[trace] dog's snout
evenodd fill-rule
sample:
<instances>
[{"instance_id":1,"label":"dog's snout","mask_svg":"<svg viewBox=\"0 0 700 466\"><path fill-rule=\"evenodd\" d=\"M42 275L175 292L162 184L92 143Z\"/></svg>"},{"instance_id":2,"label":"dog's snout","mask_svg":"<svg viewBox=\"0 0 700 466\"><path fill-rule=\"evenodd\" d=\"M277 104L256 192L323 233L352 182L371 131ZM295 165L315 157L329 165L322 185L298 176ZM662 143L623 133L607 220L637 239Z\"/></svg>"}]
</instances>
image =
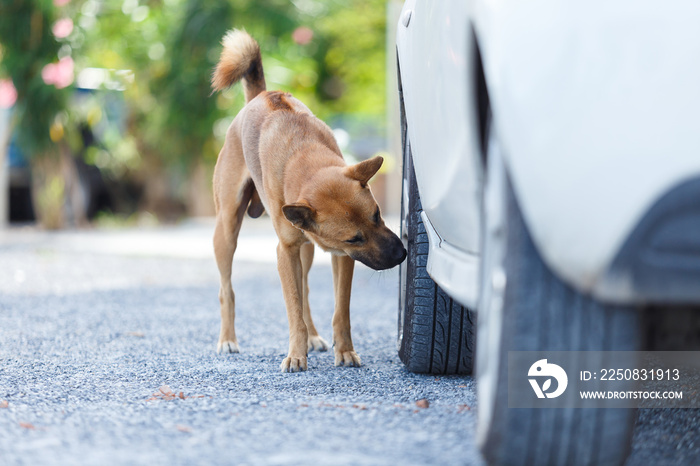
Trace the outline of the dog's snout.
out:
<instances>
[{"instance_id":1,"label":"dog's snout","mask_svg":"<svg viewBox=\"0 0 700 466\"><path fill-rule=\"evenodd\" d=\"M407 252L400 238L394 234L391 230L387 229L385 233L374 241L371 247L361 251L354 251L349 255L353 258L376 270L384 270L392 268L404 261L407 256Z\"/></svg>"},{"instance_id":2,"label":"dog's snout","mask_svg":"<svg viewBox=\"0 0 700 466\"><path fill-rule=\"evenodd\" d=\"M391 232L391 235L381 238L370 251L356 251L351 254L352 258L361 262L373 269L378 270L384 270L392 268L401 263L406 258L407 253L400 239Z\"/></svg>"},{"instance_id":3,"label":"dog's snout","mask_svg":"<svg viewBox=\"0 0 700 466\"><path fill-rule=\"evenodd\" d=\"M395 266L399 264L407 257L407 252L403 245L402 241L398 237L394 237L392 244L390 255L395 262Z\"/></svg>"},{"instance_id":4,"label":"dog's snout","mask_svg":"<svg viewBox=\"0 0 700 466\"><path fill-rule=\"evenodd\" d=\"M399 264L404 261L407 256L407 251L401 243L399 249L398 247L398 252L396 257L398 258L397 261Z\"/></svg>"},{"instance_id":5,"label":"dog's snout","mask_svg":"<svg viewBox=\"0 0 700 466\"><path fill-rule=\"evenodd\" d=\"M392 232L391 235L386 239L384 248L387 265L387 269L393 267L401 263L407 256L407 252L403 245L402 241L394 234Z\"/></svg>"}]
</instances>

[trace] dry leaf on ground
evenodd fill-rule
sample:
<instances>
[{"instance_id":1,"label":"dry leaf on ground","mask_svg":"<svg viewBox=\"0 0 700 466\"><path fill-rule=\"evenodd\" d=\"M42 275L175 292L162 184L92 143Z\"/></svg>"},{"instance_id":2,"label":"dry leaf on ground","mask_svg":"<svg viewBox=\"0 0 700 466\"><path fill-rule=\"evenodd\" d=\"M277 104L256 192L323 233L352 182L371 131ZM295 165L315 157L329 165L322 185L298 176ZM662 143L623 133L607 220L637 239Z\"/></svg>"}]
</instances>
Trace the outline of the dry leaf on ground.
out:
<instances>
[{"instance_id":1,"label":"dry leaf on ground","mask_svg":"<svg viewBox=\"0 0 700 466\"><path fill-rule=\"evenodd\" d=\"M428 408L430 405L429 401L426 399L421 399L415 402L415 403L417 407L424 409Z\"/></svg>"},{"instance_id":2,"label":"dry leaf on ground","mask_svg":"<svg viewBox=\"0 0 700 466\"><path fill-rule=\"evenodd\" d=\"M181 391L178 393L173 392L171 388L167 385L162 385L158 390L158 392L152 394L152 396L145 401L155 401L159 400L170 401L177 399L181 399L184 400L188 398L204 398L204 395L193 395L187 396Z\"/></svg>"}]
</instances>

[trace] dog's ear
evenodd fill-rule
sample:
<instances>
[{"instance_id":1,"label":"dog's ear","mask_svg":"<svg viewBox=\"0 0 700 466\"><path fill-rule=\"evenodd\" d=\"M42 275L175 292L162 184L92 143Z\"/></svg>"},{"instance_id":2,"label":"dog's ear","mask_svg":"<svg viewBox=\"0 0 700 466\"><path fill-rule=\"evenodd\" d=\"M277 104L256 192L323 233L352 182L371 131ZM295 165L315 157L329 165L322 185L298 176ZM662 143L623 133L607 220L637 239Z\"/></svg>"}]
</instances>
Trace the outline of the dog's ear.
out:
<instances>
[{"instance_id":1,"label":"dog's ear","mask_svg":"<svg viewBox=\"0 0 700 466\"><path fill-rule=\"evenodd\" d=\"M351 178L360 181L363 186L375 175L380 168L383 162L383 157L379 156L376 156L372 158L346 168L346 175Z\"/></svg>"},{"instance_id":2,"label":"dog's ear","mask_svg":"<svg viewBox=\"0 0 700 466\"><path fill-rule=\"evenodd\" d=\"M285 218L289 221L296 227L303 230L312 231L315 229L316 225L315 218L316 212L308 203L301 202L285 205L282 208Z\"/></svg>"}]
</instances>

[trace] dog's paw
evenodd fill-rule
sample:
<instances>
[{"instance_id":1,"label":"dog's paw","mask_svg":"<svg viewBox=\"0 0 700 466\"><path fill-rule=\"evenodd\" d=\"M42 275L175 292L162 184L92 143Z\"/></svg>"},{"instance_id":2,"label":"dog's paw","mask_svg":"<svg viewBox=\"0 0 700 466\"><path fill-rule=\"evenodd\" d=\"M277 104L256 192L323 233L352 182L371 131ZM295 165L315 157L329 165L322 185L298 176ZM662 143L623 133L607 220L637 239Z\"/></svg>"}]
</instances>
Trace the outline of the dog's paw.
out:
<instances>
[{"instance_id":1,"label":"dog's paw","mask_svg":"<svg viewBox=\"0 0 700 466\"><path fill-rule=\"evenodd\" d=\"M307 371L307 357L296 357L288 356L281 362L280 368L282 372L292 372Z\"/></svg>"},{"instance_id":2,"label":"dog's paw","mask_svg":"<svg viewBox=\"0 0 700 466\"><path fill-rule=\"evenodd\" d=\"M356 367L361 367L361 361L359 355L354 351L345 351L341 352L336 350L335 357L335 366Z\"/></svg>"},{"instance_id":3,"label":"dog's paw","mask_svg":"<svg viewBox=\"0 0 700 466\"><path fill-rule=\"evenodd\" d=\"M329 349L329 345L323 338L318 335L314 336L309 336L308 341L308 351L319 351L324 352Z\"/></svg>"},{"instance_id":4,"label":"dog's paw","mask_svg":"<svg viewBox=\"0 0 700 466\"><path fill-rule=\"evenodd\" d=\"M239 346L237 342L233 341L220 341L217 346L217 353L239 353Z\"/></svg>"}]
</instances>

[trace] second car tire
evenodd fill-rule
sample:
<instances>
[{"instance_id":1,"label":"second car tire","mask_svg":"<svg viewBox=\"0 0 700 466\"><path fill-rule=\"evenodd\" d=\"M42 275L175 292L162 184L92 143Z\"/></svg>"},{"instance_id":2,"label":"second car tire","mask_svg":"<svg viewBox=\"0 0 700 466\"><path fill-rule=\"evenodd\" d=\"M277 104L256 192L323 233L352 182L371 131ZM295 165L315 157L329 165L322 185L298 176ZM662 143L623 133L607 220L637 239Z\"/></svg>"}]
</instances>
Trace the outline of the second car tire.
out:
<instances>
[{"instance_id":1,"label":"second car tire","mask_svg":"<svg viewBox=\"0 0 700 466\"><path fill-rule=\"evenodd\" d=\"M635 409L613 408L509 408L508 377L508 361L513 352L530 351L584 352L589 351L639 351L642 346L640 311L632 307L603 303L575 289L556 276L544 262L528 230L513 189L508 179L496 139L492 137L489 143L489 165L485 190L484 249L482 257L482 299L479 309L479 344L476 374L479 404L478 409L477 435L481 450L490 465L623 465L629 451L636 413ZM592 382L596 390L605 382Z\"/></svg>"}]
</instances>

